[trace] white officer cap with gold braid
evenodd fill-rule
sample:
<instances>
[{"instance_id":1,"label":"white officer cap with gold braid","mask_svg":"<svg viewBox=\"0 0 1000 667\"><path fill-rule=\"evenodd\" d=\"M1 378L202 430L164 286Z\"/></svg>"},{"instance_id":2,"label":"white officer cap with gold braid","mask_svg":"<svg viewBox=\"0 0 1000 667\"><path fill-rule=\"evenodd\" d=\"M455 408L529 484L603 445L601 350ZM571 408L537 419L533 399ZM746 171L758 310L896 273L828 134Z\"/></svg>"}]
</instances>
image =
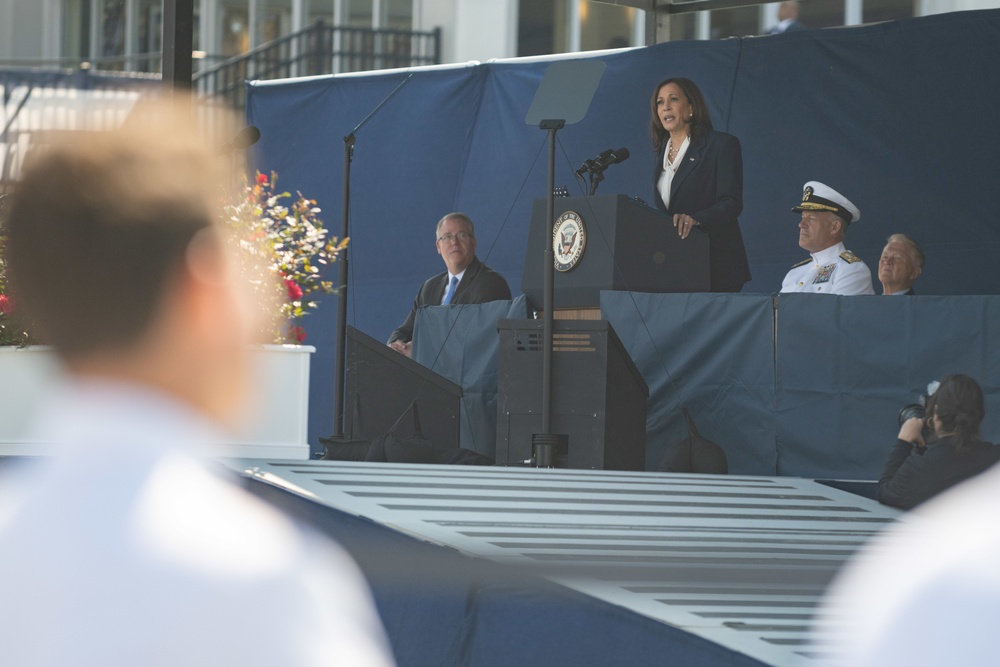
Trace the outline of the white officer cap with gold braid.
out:
<instances>
[{"instance_id":1,"label":"white officer cap with gold braid","mask_svg":"<svg viewBox=\"0 0 1000 667\"><path fill-rule=\"evenodd\" d=\"M861 216L860 210L849 200L837 191L818 181L808 181L804 186L801 203L792 209L793 213L807 210L814 211L829 211L839 216L849 224L858 221Z\"/></svg>"}]
</instances>

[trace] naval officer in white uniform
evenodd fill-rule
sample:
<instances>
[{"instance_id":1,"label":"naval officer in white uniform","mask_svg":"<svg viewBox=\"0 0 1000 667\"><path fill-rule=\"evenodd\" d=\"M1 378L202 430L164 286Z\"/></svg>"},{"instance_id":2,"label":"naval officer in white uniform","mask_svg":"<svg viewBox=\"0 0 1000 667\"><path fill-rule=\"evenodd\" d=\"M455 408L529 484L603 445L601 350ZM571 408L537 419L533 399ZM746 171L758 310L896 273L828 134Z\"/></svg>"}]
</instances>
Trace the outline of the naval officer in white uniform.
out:
<instances>
[{"instance_id":1,"label":"naval officer in white uniform","mask_svg":"<svg viewBox=\"0 0 1000 667\"><path fill-rule=\"evenodd\" d=\"M860 219L860 210L843 195L826 185L817 181L810 181L805 184L801 203L791 210L801 213L799 246L810 252L811 258L795 265L783 280L781 292L795 292L842 295L874 295L870 270L861 259L845 248L843 241L849 224Z\"/></svg>"}]
</instances>

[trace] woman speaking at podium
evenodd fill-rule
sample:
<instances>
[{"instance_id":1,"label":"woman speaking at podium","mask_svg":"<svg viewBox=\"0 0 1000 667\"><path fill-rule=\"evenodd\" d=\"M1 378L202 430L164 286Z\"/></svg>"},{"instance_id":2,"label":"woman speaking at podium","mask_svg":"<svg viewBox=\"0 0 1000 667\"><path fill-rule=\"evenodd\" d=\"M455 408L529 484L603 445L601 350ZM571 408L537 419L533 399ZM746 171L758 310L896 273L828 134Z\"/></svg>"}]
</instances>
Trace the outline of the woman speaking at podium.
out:
<instances>
[{"instance_id":1,"label":"woman speaking at podium","mask_svg":"<svg viewBox=\"0 0 1000 667\"><path fill-rule=\"evenodd\" d=\"M738 219L742 206L742 158L740 141L734 136L714 131L703 96L697 86L689 79L677 77L664 80L654 90L651 101L651 134L657 158L653 174L654 198L659 209L668 214L682 239L687 238L693 227L701 227L709 236L711 292L738 292L751 277Z\"/></svg>"}]
</instances>

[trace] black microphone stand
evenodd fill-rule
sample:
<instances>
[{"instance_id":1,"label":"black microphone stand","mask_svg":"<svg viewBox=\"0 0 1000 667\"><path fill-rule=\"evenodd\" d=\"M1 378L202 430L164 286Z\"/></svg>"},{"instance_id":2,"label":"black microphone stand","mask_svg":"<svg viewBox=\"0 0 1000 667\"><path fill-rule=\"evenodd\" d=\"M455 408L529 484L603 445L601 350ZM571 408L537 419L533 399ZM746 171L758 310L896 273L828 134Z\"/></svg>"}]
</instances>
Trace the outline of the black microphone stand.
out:
<instances>
[{"instance_id":1,"label":"black microphone stand","mask_svg":"<svg viewBox=\"0 0 1000 667\"><path fill-rule=\"evenodd\" d=\"M553 63L548 67L526 117L526 123L537 126L548 133L548 158L546 214L547 226L554 222L555 159L556 132L565 126L579 122L585 115L605 69L603 61L578 60ZM555 467L558 453L568 451L568 435L553 433L552 405L553 381L554 299L555 262L552 241L546 241L544 253L543 294L543 337L541 407L541 431L531 436L531 465L538 467Z\"/></svg>"},{"instance_id":2,"label":"black microphone stand","mask_svg":"<svg viewBox=\"0 0 1000 667\"><path fill-rule=\"evenodd\" d=\"M546 243L544 254L543 295L543 347L541 399L541 432L532 434L532 464L536 467L554 467L557 453L568 445L568 436L551 432L552 379L554 328L554 252L552 243ZM551 222L554 218L554 186L556 132L565 126L565 119L545 119L539 124L539 128L548 132L548 175L546 197L546 220Z\"/></svg>"},{"instance_id":3,"label":"black microphone stand","mask_svg":"<svg viewBox=\"0 0 1000 667\"><path fill-rule=\"evenodd\" d=\"M599 183L604 180L604 172L608 165L602 164L597 166L589 171L589 189L588 196L593 196L596 192Z\"/></svg>"},{"instance_id":4,"label":"black microphone stand","mask_svg":"<svg viewBox=\"0 0 1000 667\"><path fill-rule=\"evenodd\" d=\"M347 324L348 272L347 251L339 260L339 273L337 337L335 356L335 375L333 432L329 437L320 439L324 445L329 442L342 441L344 437L344 422L346 383L346 346ZM377 112L406 85L413 76L411 71L344 139L344 160L342 194L342 216L341 239L349 238L350 220L350 196L351 168L357 132L374 117Z\"/></svg>"}]
</instances>

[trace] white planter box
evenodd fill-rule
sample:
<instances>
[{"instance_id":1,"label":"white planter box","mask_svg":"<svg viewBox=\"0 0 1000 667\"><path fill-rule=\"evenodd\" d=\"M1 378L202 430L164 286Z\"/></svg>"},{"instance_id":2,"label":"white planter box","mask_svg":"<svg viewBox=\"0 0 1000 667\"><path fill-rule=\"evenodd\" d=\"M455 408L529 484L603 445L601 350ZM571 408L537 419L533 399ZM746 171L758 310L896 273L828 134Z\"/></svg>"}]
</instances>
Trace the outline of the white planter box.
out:
<instances>
[{"instance_id":1,"label":"white planter box","mask_svg":"<svg viewBox=\"0 0 1000 667\"><path fill-rule=\"evenodd\" d=\"M218 447L211 455L238 458L292 459L305 460L309 458L307 432L310 355L316 350L311 346L266 345L258 348L255 355L254 379L243 428L228 442ZM50 348L39 346L20 348L0 346L0 455L45 455L51 453L51 444L29 440L28 432L34 412L50 393L48 388L59 379L60 366Z\"/></svg>"},{"instance_id":2,"label":"white planter box","mask_svg":"<svg viewBox=\"0 0 1000 667\"><path fill-rule=\"evenodd\" d=\"M32 346L21 348L0 345L0 455L39 455L51 453L52 445L29 439L29 431L35 412L49 394L49 388L60 377L61 367L50 347L42 346Z\"/></svg>"},{"instance_id":3,"label":"white planter box","mask_svg":"<svg viewBox=\"0 0 1000 667\"><path fill-rule=\"evenodd\" d=\"M310 453L307 436L310 355L315 352L315 347L303 345L263 345L256 350L254 375L244 427L235 435L233 441L219 448L215 455L236 458L270 458L308 460Z\"/></svg>"}]
</instances>

